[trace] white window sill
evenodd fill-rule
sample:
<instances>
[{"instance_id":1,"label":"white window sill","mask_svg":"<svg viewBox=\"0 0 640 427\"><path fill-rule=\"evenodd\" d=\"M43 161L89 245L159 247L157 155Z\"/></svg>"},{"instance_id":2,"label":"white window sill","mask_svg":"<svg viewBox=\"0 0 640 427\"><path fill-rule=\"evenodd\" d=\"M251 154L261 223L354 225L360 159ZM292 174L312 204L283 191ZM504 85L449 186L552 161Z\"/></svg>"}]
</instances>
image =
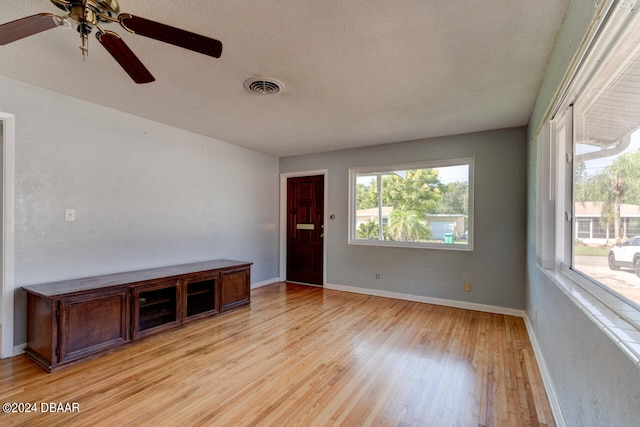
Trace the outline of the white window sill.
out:
<instances>
[{"instance_id":1,"label":"white window sill","mask_svg":"<svg viewBox=\"0 0 640 427\"><path fill-rule=\"evenodd\" d=\"M354 239L347 242L349 245L378 247L397 248L429 249L460 251L473 251L473 247L472 244L444 244L440 243L430 244L426 243L422 244L411 243L387 240L383 241L379 240L362 240Z\"/></svg>"},{"instance_id":2,"label":"white window sill","mask_svg":"<svg viewBox=\"0 0 640 427\"><path fill-rule=\"evenodd\" d=\"M629 305L572 271L547 270L541 268L547 277L558 285L560 289L580 307L585 314L608 336L617 344L616 345L640 368L640 311Z\"/></svg>"}]
</instances>

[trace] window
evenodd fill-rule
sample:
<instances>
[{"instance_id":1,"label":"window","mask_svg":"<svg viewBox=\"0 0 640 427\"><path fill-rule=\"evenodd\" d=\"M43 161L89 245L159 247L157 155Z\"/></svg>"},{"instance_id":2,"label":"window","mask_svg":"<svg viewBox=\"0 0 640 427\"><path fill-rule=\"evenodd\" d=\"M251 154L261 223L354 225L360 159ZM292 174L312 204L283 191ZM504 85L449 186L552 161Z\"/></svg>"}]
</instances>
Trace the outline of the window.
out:
<instances>
[{"instance_id":1,"label":"window","mask_svg":"<svg viewBox=\"0 0 640 427\"><path fill-rule=\"evenodd\" d=\"M350 169L350 221L349 240L351 244L468 250L472 249L472 234L473 158L380 167Z\"/></svg>"},{"instance_id":2,"label":"window","mask_svg":"<svg viewBox=\"0 0 640 427\"><path fill-rule=\"evenodd\" d=\"M577 234L578 238L587 238L591 236L591 221L582 219L577 219L576 230L577 228Z\"/></svg>"},{"instance_id":3,"label":"window","mask_svg":"<svg viewBox=\"0 0 640 427\"><path fill-rule=\"evenodd\" d=\"M550 138L539 134L541 168L539 184L541 196L538 200L541 218L549 217L549 209L553 209L555 218L542 225L542 233L550 232L555 242L555 248L541 247L538 254L541 266L548 268L560 267L577 276L577 280L605 290L631 310L640 309L640 19L633 8L612 8L612 12L585 54L584 61L565 90L564 95L546 129L550 130ZM551 265L542 261L549 259L550 251L554 260Z\"/></svg>"},{"instance_id":4,"label":"window","mask_svg":"<svg viewBox=\"0 0 640 427\"><path fill-rule=\"evenodd\" d=\"M635 238L640 210L640 27L636 21L625 31L626 35L617 42L576 99L574 105L574 209L575 215L588 215L593 223L593 233L587 237L577 236L573 243L573 253L572 268L590 277L626 299L640 305L640 238Z\"/></svg>"}]
</instances>

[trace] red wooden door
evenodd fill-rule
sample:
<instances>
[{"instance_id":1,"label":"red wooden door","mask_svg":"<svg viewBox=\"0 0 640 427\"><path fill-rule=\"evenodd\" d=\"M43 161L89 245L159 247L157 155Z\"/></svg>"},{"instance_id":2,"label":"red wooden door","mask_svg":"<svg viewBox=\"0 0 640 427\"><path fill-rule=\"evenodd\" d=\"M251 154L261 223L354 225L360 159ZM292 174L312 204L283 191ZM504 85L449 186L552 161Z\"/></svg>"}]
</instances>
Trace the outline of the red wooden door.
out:
<instances>
[{"instance_id":1,"label":"red wooden door","mask_svg":"<svg viewBox=\"0 0 640 427\"><path fill-rule=\"evenodd\" d=\"M323 247L324 227L323 223L324 215L324 176L303 177L289 178L287 182L287 280L319 285L323 285Z\"/></svg>"}]
</instances>

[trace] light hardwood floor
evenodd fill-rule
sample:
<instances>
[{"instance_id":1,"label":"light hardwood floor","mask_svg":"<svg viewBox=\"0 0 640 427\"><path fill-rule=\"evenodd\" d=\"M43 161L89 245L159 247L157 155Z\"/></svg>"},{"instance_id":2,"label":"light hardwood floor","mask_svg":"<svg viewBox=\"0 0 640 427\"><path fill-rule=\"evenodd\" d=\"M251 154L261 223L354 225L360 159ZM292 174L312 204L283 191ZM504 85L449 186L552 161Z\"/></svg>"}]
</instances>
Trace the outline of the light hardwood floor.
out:
<instances>
[{"instance_id":1,"label":"light hardwood floor","mask_svg":"<svg viewBox=\"0 0 640 427\"><path fill-rule=\"evenodd\" d=\"M555 425L522 318L512 317L322 289L294 284L279 283L253 290L251 306L150 337L58 372L47 374L23 355L0 362L0 402L35 402L39 410L42 402L78 403L80 413L0 414L0 425L112 425L319 426L339 425L498 426Z\"/></svg>"}]
</instances>

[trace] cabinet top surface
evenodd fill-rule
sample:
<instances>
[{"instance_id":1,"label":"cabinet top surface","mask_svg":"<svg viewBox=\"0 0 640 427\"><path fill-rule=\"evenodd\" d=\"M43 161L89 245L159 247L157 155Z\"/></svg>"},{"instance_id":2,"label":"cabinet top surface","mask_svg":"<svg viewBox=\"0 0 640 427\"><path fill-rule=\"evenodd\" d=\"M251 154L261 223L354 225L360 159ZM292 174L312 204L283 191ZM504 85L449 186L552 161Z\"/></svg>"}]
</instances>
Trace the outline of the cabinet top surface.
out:
<instances>
[{"instance_id":1,"label":"cabinet top surface","mask_svg":"<svg viewBox=\"0 0 640 427\"><path fill-rule=\"evenodd\" d=\"M250 266L252 262L228 260L219 260L205 261L179 265L153 268L141 270L59 281L21 287L27 292L48 298L92 290L155 280L205 272L212 270L225 270Z\"/></svg>"}]
</instances>

